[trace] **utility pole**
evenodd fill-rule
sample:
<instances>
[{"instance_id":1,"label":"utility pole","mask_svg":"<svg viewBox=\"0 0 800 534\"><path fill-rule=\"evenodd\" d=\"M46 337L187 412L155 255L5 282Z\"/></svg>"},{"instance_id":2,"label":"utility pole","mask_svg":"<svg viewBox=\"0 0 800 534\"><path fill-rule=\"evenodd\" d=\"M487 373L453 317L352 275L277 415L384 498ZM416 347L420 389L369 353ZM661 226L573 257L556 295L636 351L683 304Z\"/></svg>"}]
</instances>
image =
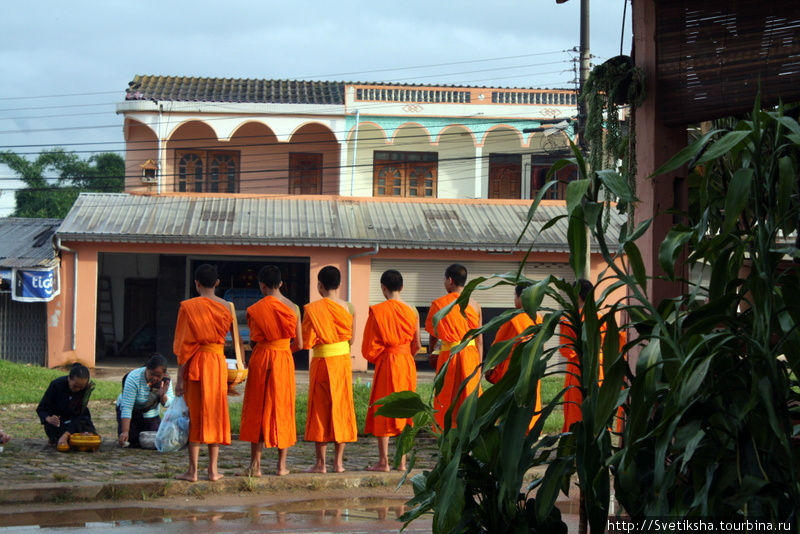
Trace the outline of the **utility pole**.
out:
<instances>
[{"instance_id":1,"label":"utility pole","mask_svg":"<svg viewBox=\"0 0 800 534\"><path fill-rule=\"evenodd\" d=\"M590 71L590 0L581 0L580 11L580 33L579 56L579 97L583 94L584 87L588 79ZM587 116L587 109L585 104L579 98L578 102L578 122L577 127L579 139L579 146L586 151L586 146L584 133Z\"/></svg>"},{"instance_id":2,"label":"utility pole","mask_svg":"<svg viewBox=\"0 0 800 534\"><path fill-rule=\"evenodd\" d=\"M585 131L587 116L587 107L580 97L583 93L586 82L587 83L590 71L590 0L581 0L580 9L579 77L578 122L577 128L578 132L578 144L588 163L592 159L587 155L588 147L585 138ZM591 233L588 227L586 231L587 237L587 242L585 264L583 276L586 280L591 280ZM594 169L589 169L590 172Z\"/></svg>"},{"instance_id":3,"label":"utility pole","mask_svg":"<svg viewBox=\"0 0 800 534\"><path fill-rule=\"evenodd\" d=\"M580 9L579 80L579 91L578 124L579 146L587 162L592 161L586 154L588 147L584 136L587 117L587 108L581 97L588 79L590 70L590 0L581 0ZM586 508L585 490L582 486L579 491L579 521L578 530L579 534L587 534L588 516ZM586 256L583 277L587 280L591 280L591 231L587 225L586 230ZM589 172L594 171L590 167Z\"/></svg>"}]
</instances>

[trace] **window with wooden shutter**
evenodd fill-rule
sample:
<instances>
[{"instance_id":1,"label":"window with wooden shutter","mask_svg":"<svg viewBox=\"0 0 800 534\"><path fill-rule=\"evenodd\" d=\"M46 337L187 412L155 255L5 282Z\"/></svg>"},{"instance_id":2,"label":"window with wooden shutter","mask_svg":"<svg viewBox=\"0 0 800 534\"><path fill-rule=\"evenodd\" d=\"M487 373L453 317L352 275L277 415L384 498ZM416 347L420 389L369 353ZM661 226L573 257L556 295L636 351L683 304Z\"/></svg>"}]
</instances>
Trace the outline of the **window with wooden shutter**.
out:
<instances>
[{"instance_id":1,"label":"window with wooden shutter","mask_svg":"<svg viewBox=\"0 0 800 534\"><path fill-rule=\"evenodd\" d=\"M240 153L235 151L175 150L176 166L175 191L183 192L235 193L239 191L239 169Z\"/></svg>"},{"instance_id":2,"label":"window with wooden shutter","mask_svg":"<svg viewBox=\"0 0 800 534\"><path fill-rule=\"evenodd\" d=\"M437 194L438 153L422 152L376 151L374 157L373 196L422 197L436 198Z\"/></svg>"},{"instance_id":3,"label":"window with wooden shutter","mask_svg":"<svg viewBox=\"0 0 800 534\"><path fill-rule=\"evenodd\" d=\"M289 153L289 194L322 194L323 164L323 155L320 153Z\"/></svg>"}]
</instances>

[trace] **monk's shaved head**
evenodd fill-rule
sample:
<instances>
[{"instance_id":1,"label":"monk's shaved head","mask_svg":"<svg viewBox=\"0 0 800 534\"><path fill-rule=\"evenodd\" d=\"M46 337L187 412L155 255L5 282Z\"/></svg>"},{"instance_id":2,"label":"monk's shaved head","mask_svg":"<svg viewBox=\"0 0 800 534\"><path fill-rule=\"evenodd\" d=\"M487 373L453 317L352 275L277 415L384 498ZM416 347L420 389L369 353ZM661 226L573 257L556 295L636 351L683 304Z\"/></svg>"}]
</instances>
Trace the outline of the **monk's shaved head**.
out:
<instances>
[{"instance_id":1,"label":"monk's shaved head","mask_svg":"<svg viewBox=\"0 0 800 534\"><path fill-rule=\"evenodd\" d=\"M593 284L589 280L583 279L578 279L576 283L578 286L579 293L579 297L582 301L586 300L588 296L594 288Z\"/></svg>"},{"instance_id":2,"label":"monk's shaved head","mask_svg":"<svg viewBox=\"0 0 800 534\"><path fill-rule=\"evenodd\" d=\"M402 275L398 270L391 269L384 272L381 277L380 282L383 285L390 291L395 292L403 290L403 280Z\"/></svg>"},{"instance_id":3,"label":"monk's shaved head","mask_svg":"<svg viewBox=\"0 0 800 534\"><path fill-rule=\"evenodd\" d=\"M259 271L258 278L259 282L269 288L276 289L281 285L281 273L279 268L274 265L266 265Z\"/></svg>"},{"instance_id":4,"label":"monk's shaved head","mask_svg":"<svg viewBox=\"0 0 800 534\"><path fill-rule=\"evenodd\" d=\"M341 281L341 274L338 268L331 266L325 266L319 271L318 280L326 290L333 290L339 288Z\"/></svg>"},{"instance_id":5,"label":"monk's shaved head","mask_svg":"<svg viewBox=\"0 0 800 534\"><path fill-rule=\"evenodd\" d=\"M209 288L215 288L218 278L218 272L216 266L209 264L202 264L197 267L194 274L194 278L202 287Z\"/></svg>"},{"instance_id":6,"label":"monk's shaved head","mask_svg":"<svg viewBox=\"0 0 800 534\"><path fill-rule=\"evenodd\" d=\"M452 264L446 269L445 274L445 279L450 278L455 285L459 287L463 287L466 285L467 277L468 273L466 268L462 265L458 264Z\"/></svg>"},{"instance_id":7,"label":"monk's shaved head","mask_svg":"<svg viewBox=\"0 0 800 534\"><path fill-rule=\"evenodd\" d=\"M515 286L515 292L516 296L521 297L524 290L532 284L525 282L527 283L520 283Z\"/></svg>"}]
</instances>

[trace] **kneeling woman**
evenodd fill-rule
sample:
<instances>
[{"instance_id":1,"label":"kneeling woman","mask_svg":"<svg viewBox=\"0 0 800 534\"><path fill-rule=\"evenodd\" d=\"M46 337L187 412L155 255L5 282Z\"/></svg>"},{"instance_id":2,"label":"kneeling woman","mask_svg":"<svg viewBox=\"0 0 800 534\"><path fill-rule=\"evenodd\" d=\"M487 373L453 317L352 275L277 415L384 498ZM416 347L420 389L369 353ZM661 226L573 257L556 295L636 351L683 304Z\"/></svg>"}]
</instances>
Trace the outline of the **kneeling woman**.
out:
<instances>
[{"instance_id":1,"label":"kneeling woman","mask_svg":"<svg viewBox=\"0 0 800 534\"><path fill-rule=\"evenodd\" d=\"M89 397L94 388L94 383L90 381L90 374L88 368L76 362L71 368L68 375L54 379L50 384L37 408L37 412L51 445L57 445L68 446L69 435L77 433L96 433L88 406Z\"/></svg>"},{"instance_id":2,"label":"kneeling woman","mask_svg":"<svg viewBox=\"0 0 800 534\"><path fill-rule=\"evenodd\" d=\"M144 366L129 372L123 380L123 389L116 403L116 410L118 426L119 442L123 447L127 442L132 447L140 447L139 434L143 431L157 431L160 424L159 406L169 406L174 396L172 387L167 372L167 360L161 354L154 354Z\"/></svg>"}]
</instances>

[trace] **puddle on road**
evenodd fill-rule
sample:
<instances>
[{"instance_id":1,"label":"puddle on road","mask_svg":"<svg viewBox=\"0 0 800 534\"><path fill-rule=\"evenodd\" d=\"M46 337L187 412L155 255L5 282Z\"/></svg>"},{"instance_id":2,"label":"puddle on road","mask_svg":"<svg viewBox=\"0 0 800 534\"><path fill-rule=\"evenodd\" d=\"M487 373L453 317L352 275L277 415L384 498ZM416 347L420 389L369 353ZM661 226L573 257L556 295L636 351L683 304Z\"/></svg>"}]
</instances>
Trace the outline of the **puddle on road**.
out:
<instances>
[{"instance_id":1,"label":"puddle on road","mask_svg":"<svg viewBox=\"0 0 800 534\"><path fill-rule=\"evenodd\" d=\"M259 532L342 532L378 534L398 531L402 525L397 519L405 510L403 499L359 498L355 499L329 499L316 501L284 502L261 506L234 506L178 508L135 506L114 508L104 507L76 510L80 503L54 510L0 514L0 534L31 532L44 533L98 533L113 529L114 534L140 533L145 528L167 533L186 533L227 532L236 533ZM430 520L423 518L411 524L406 532L431 532Z\"/></svg>"}]
</instances>

